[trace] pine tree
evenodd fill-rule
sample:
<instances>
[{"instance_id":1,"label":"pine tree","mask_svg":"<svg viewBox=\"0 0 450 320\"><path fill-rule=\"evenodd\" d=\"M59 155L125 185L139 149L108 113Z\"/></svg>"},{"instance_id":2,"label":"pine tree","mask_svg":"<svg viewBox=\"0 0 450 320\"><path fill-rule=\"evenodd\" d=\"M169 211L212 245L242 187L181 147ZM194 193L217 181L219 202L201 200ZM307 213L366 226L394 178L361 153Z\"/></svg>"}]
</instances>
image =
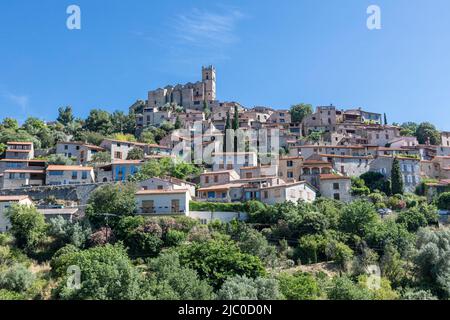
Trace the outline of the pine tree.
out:
<instances>
[{"instance_id":1,"label":"pine tree","mask_svg":"<svg viewBox=\"0 0 450 320\"><path fill-rule=\"evenodd\" d=\"M404 185L400 168L400 164L397 158L396 157L393 161L391 173L391 183L392 193L393 195L398 194L403 194Z\"/></svg>"}]
</instances>

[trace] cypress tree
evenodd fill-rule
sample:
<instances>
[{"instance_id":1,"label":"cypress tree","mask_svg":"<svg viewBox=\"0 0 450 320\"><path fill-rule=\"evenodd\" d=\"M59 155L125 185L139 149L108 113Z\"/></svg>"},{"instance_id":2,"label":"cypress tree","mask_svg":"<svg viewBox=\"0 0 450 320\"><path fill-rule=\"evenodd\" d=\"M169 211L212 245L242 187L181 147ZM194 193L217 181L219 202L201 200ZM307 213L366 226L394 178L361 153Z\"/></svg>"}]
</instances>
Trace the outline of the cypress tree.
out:
<instances>
[{"instance_id":1,"label":"cypress tree","mask_svg":"<svg viewBox=\"0 0 450 320\"><path fill-rule=\"evenodd\" d=\"M387 125L388 124L387 120L387 116L385 112L384 115L384 124Z\"/></svg>"},{"instance_id":2,"label":"cypress tree","mask_svg":"<svg viewBox=\"0 0 450 320\"><path fill-rule=\"evenodd\" d=\"M228 110L227 115L225 129L223 141L223 152L226 152L227 148L227 139L226 141L227 135L227 130L231 129L231 123L230 114Z\"/></svg>"},{"instance_id":3,"label":"cypress tree","mask_svg":"<svg viewBox=\"0 0 450 320\"><path fill-rule=\"evenodd\" d=\"M400 168L400 164L397 158L396 157L393 161L391 173L391 185L392 193L393 195L398 194L403 194L404 185Z\"/></svg>"},{"instance_id":4,"label":"cypress tree","mask_svg":"<svg viewBox=\"0 0 450 320\"><path fill-rule=\"evenodd\" d=\"M239 128L239 116L238 107L236 106L235 105L234 114L233 129L236 130L240 129Z\"/></svg>"},{"instance_id":5,"label":"cypress tree","mask_svg":"<svg viewBox=\"0 0 450 320\"><path fill-rule=\"evenodd\" d=\"M181 121L178 115L176 118L175 125L175 129L180 129L182 125Z\"/></svg>"},{"instance_id":6,"label":"cypress tree","mask_svg":"<svg viewBox=\"0 0 450 320\"><path fill-rule=\"evenodd\" d=\"M238 130L239 128L239 115L238 108L236 105L234 111L233 129L234 130ZM234 142L234 151L237 152L238 150L238 143L237 138L235 135ZM236 135L236 132L235 133Z\"/></svg>"}]
</instances>

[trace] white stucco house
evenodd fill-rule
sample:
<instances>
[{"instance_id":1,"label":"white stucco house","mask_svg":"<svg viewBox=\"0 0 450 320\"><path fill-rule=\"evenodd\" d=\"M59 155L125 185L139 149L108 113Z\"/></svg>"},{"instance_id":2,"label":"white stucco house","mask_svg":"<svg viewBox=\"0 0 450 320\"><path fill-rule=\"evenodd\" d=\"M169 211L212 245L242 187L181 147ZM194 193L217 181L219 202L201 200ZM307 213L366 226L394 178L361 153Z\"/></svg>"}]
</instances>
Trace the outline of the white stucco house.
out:
<instances>
[{"instance_id":1,"label":"white stucco house","mask_svg":"<svg viewBox=\"0 0 450 320\"><path fill-rule=\"evenodd\" d=\"M189 203L192 198L188 189L179 189L177 190L141 190L136 193L136 198L138 210L138 214L143 215L155 216L160 215L182 215L189 216Z\"/></svg>"},{"instance_id":2,"label":"white stucco house","mask_svg":"<svg viewBox=\"0 0 450 320\"><path fill-rule=\"evenodd\" d=\"M33 205L33 203L30 197L26 195L15 195L13 196L0 196L0 232L5 232L9 230L10 226L11 226L9 221L5 216L5 214L9 207L10 207L14 204L24 205L29 206Z\"/></svg>"}]
</instances>

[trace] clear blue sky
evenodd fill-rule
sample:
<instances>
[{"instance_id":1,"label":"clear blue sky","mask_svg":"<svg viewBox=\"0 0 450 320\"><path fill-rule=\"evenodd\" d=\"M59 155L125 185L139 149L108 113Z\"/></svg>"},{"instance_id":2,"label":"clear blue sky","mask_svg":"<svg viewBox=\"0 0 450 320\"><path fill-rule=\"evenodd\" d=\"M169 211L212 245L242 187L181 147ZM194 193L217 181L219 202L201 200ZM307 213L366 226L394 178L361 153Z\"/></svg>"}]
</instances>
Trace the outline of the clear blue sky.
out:
<instances>
[{"instance_id":1,"label":"clear blue sky","mask_svg":"<svg viewBox=\"0 0 450 320\"><path fill-rule=\"evenodd\" d=\"M343 108L362 107L372 111L388 113L388 121L431 121L444 130L450 130L450 0L342 0L253 0L225 1L71 0L47 0L35 1L0 1L0 118L11 116L22 120L31 115L47 120L55 119L58 106L72 105L77 116L86 116L90 108L125 111L136 99L145 99L148 90L167 85L199 80L201 65L214 64L218 71L217 87L219 100L240 102L246 106L262 105L278 108L287 108L293 103L304 102L319 105L333 104ZM66 28L66 7L71 4L80 5L82 13L82 30L72 32ZM382 12L382 30L369 31L366 26L366 9L371 4L380 5Z\"/></svg>"}]
</instances>

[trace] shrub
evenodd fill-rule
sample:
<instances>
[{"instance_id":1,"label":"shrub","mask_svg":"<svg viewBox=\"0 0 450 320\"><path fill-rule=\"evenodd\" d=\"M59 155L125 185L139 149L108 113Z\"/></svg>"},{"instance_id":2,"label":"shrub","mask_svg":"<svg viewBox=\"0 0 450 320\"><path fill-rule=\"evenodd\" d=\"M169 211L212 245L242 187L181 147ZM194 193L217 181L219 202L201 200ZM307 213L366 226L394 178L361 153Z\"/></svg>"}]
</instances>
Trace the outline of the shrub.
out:
<instances>
[{"instance_id":1,"label":"shrub","mask_svg":"<svg viewBox=\"0 0 450 320\"><path fill-rule=\"evenodd\" d=\"M281 273L278 277L280 289L285 298L289 300L314 300L318 298L320 294L320 290L317 282L314 277L309 274L305 273L300 273L293 275L285 273Z\"/></svg>"},{"instance_id":2,"label":"shrub","mask_svg":"<svg viewBox=\"0 0 450 320\"><path fill-rule=\"evenodd\" d=\"M186 240L187 236L184 232L176 230L168 230L168 231L165 236L165 244L168 246L177 246L181 244Z\"/></svg>"},{"instance_id":3,"label":"shrub","mask_svg":"<svg viewBox=\"0 0 450 320\"><path fill-rule=\"evenodd\" d=\"M24 293L27 289L31 287L35 279L35 275L31 272L22 264L16 264L1 273L0 274L0 287L9 291L13 291L19 293Z\"/></svg>"},{"instance_id":4,"label":"shrub","mask_svg":"<svg viewBox=\"0 0 450 320\"><path fill-rule=\"evenodd\" d=\"M442 210L450 210L450 192L446 192L441 194L440 194L437 201L438 208Z\"/></svg>"}]
</instances>

